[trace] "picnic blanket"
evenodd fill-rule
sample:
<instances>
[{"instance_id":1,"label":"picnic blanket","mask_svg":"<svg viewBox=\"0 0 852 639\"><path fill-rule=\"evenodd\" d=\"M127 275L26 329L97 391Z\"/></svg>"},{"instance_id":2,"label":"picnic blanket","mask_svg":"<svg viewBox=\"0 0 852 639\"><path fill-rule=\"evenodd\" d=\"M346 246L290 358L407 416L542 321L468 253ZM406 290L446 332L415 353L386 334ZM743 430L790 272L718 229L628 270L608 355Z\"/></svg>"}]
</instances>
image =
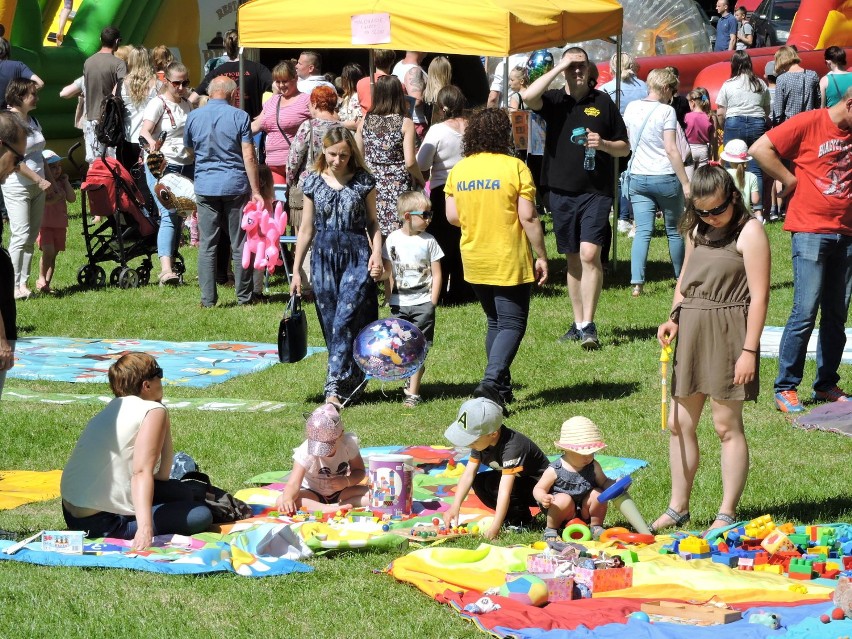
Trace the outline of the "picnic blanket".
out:
<instances>
[{"instance_id":1,"label":"picnic blanket","mask_svg":"<svg viewBox=\"0 0 852 639\"><path fill-rule=\"evenodd\" d=\"M277 345L248 342L174 342L151 340L36 337L19 339L16 344L15 365L8 373L8 378L87 383L108 383L107 372L110 365L123 354L132 351L143 351L155 357L164 371L163 385L199 388L222 382L237 376L257 372L278 363ZM326 350L322 347L309 347L308 356Z\"/></svg>"},{"instance_id":2,"label":"picnic blanket","mask_svg":"<svg viewBox=\"0 0 852 639\"><path fill-rule=\"evenodd\" d=\"M779 353L780 342L784 327L782 326L765 326L761 335L760 342L760 347L761 357L766 357L777 358ZM843 351L842 358L842 362L848 364L852 364L852 328L846 328L846 344ZM815 359L818 341L819 329L815 328L812 333L808 342L806 355L808 359Z\"/></svg>"},{"instance_id":3,"label":"picnic blanket","mask_svg":"<svg viewBox=\"0 0 852 639\"><path fill-rule=\"evenodd\" d=\"M106 538L85 541L83 554L64 554L42 550L40 541L34 541L13 555L2 552L14 544L10 541L0 541L0 559L49 566L64 566L120 568L167 574L199 574L219 572L228 572L247 577L262 577L283 575L295 572L309 572L314 569L296 560L309 557L312 553L285 522L248 524L228 533L204 533L190 537L178 535L155 536L153 546L145 551L134 553L129 552L132 541Z\"/></svg>"},{"instance_id":4,"label":"picnic blanket","mask_svg":"<svg viewBox=\"0 0 852 639\"><path fill-rule=\"evenodd\" d=\"M40 471L10 470L8 471L0 471L0 510L11 509L27 503L50 500L59 496L62 470Z\"/></svg>"},{"instance_id":5,"label":"picnic blanket","mask_svg":"<svg viewBox=\"0 0 852 639\"><path fill-rule=\"evenodd\" d=\"M852 436L852 402L834 402L821 405L795 418L792 422L794 426L807 430L819 430L848 436Z\"/></svg>"},{"instance_id":6,"label":"picnic blanket","mask_svg":"<svg viewBox=\"0 0 852 639\"><path fill-rule=\"evenodd\" d=\"M482 629L499 637L593 638L604 639L618 635L654 638L691 639L695 637L719 638L765 637L769 628L749 626L748 621L702 629L705 634L694 634L699 628L668 623L647 624L627 619L627 615L638 610L643 601L660 599L703 602L714 598L739 609L754 610L759 607L816 605L794 614L787 607L780 613L790 636L807 637L829 636L808 633L818 628L812 623L832 606L828 601L833 591L833 582L826 580L808 581L805 593L791 587L803 584L771 573L738 571L708 560L685 561L676 556L659 554L660 548L671 539L667 536L658 536L656 544L638 548L639 562L633 565L633 584L631 588L595 594L593 599L551 603L543 608L530 607L498 596L491 597L502 609L490 613L476 614L463 611L465 605L476 601L484 590L502 585L507 572L526 570L526 556L537 551L527 546L505 548L482 544L477 549L427 548L416 550L394 561L387 571L397 579L413 585L432 597L451 606ZM832 639L847 633L838 626L832 628ZM587 542L586 546L593 549L607 548L606 544ZM793 635L790 624L803 634ZM846 524L834 524L850 531Z\"/></svg>"},{"instance_id":7,"label":"picnic blanket","mask_svg":"<svg viewBox=\"0 0 852 639\"><path fill-rule=\"evenodd\" d=\"M291 402L227 398L163 398L162 403L171 410L179 410L188 409L206 411L262 413L277 412L295 404ZM43 392L14 388L6 386L3 391L3 401L34 402L53 405L84 404L90 404L104 406L114 399L113 395L78 394Z\"/></svg>"}]
</instances>

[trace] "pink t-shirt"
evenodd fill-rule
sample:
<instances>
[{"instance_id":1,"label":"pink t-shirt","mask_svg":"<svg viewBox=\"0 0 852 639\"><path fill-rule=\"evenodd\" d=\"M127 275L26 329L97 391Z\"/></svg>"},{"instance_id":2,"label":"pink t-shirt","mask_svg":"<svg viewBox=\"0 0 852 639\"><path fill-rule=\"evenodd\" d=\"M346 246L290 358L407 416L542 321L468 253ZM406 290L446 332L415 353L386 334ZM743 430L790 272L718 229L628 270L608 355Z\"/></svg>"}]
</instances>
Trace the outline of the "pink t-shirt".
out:
<instances>
[{"instance_id":1,"label":"pink t-shirt","mask_svg":"<svg viewBox=\"0 0 852 639\"><path fill-rule=\"evenodd\" d=\"M60 189L53 187L58 189L57 193L61 193L62 198L53 203L45 203L44 211L41 224L41 228L67 228L69 224L68 221L67 206L64 189Z\"/></svg>"},{"instance_id":2,"label":"pink t-shirt","mask_svg":"<svg viewBox=\"0 0 852 639\"><path fill-rule=\"evenodd\" d=\"M687 141L691 144L708 144L713 134L713 124L709 116L703 112L691 111L685 115L685 119L686 127L685 134Z\"/></svg>"},{"instance_id":3,"label":"pink t-shirt","mask_svg":"<svg viewBox=\"0 0 852 639\"><path fill-rule=\"evenodd\" d=\"M266 164L270 166L286 166L291 144L301 123L310 118L309 104L310 98L309 94L303 93L298 95L292 103L281 105L278 114L278 121L281 131L276 123L276 109L281 98L281 94L273 95L263 106L261 117L262 129L267 133L266 142ZM281 130L287 135L282 135Z\"/></svg>"},{"instance_id":4,"label":"pink t-shirt","mask_svg":"<svg viewBox=\"0 0 852 639\"><path fill-rule=\"evenodd\" d=\"M372 95L370 87L370 77L364 77L359 80L356 85L356 90L361 107L364 115L368 112L372 105ZM377 69L374 75L374 82L380 77L388 74L381 70Z\"/></svg>"}]
</instances>

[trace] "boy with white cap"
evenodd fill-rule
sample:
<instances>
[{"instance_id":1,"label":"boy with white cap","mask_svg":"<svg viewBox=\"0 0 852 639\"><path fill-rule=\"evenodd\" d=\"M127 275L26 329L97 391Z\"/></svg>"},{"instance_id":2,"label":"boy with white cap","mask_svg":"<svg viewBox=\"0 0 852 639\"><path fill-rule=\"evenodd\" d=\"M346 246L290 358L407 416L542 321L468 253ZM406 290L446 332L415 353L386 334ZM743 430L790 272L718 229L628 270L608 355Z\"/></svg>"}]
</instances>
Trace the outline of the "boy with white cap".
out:
<instances>
[{"instance_id":1,"label":"boy with white cap","mask_svg":"<svg viewBox=\"0 0 852 639\"><path fill-rule=\"evenodd\" d=\"M559 440L553 443L564 452L562 457L548 466L533 491L533 495L548 515L544 536L546 542L558 542L558 529L568 520L579 518L589 524L593 537L597 538L603 530L603 524L608 504L598 502L598 495L615 482L605 475L600 465L593 455L605 447L600 431L596 424L586 417L575 416L563 423Z\"/></svg>"},{"instance_id":2,"label":"boy with white cap","mask_svg":"<svg viewBox=\"0 0 852 639\"><path fill-rule=\"evenodd\" d=\"M499 404L487 398L475 398L465 402L460 408L457 419L445 430L445 436L455 447L469 447L471 451L469 460L457 486L454 502L444 516L445 525L451 526L458 517L461 506L471 488L483 504L496 511L491 526L480 534L488 540L498 537L503 524L528 527L533 521L529 508L537 506L532 491L550 462L538 446L527 437L503 425L503 410ZM478 472L481 463L501 472Z\"/></svg>"}]
</instances>

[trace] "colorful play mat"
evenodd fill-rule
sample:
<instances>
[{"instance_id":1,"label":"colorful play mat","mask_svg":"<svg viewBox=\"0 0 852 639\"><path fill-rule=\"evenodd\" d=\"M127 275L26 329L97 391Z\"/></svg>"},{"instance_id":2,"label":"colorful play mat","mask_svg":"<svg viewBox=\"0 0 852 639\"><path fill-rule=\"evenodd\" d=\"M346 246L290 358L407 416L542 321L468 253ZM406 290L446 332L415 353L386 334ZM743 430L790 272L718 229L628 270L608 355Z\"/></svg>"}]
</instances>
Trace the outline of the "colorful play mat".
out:
<instances>
[{"instance_id":1,"label":"colorful play mat","mask_svg":"<svg viewBox=\"0 0 852 639\"><path fill-rule=\"evenodd\" d=\"M15 365L7 377L20 379L86 383L108 383L107 372L110 365L125 353L132 351L143 351L155 357L165 373L164 385L200 388L223 382L238 376L260 371L278 363L277 345L248 342L172 342L152 340L35 337L19 339L16 344ZM322 347L308 347L308 356L326 350Z\"/></svg>"}]
</instances>

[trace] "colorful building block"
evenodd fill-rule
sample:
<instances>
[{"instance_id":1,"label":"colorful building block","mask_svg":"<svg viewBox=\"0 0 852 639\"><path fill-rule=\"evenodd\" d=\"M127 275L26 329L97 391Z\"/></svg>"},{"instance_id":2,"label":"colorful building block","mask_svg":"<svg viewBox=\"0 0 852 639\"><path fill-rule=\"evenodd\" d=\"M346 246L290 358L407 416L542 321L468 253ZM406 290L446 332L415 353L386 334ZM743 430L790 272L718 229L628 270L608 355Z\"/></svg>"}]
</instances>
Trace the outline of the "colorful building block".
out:
<instances>
[{"instance_id":1,"label":"colorful building block","mask_svg":"<svg viewBox=\"0 0 852 639\"><path fill-rule=\"evenodd\" d=\"M712 555L711 560L715 563L720 563L726 565L731 568L736 568L738 563L739 559L738 557L729 553L717 553Z\"/></svg>"},{"instance_id":2,"label":"colorful building block","mask_svg":"<svg viewBox=\"0 0 852 639\"><path fill-rule=\"evenodd\" d=\"M810 560L802 558L791 558L788 568L788 577L792 579L809 580L812 578L813 572L813 562Z\"/></svg>"},{"instance_id":3,"label":"colorful building block","mask_svg":"<svg viewBox=\"0 0 852 639\"><path fill-rule=\"evenodd\" d=\"M708 542L701 538L694 536L690 536L680 541L679 552L694 553L702 554L711 552Z\"/></svg>"},{"instance_id":4,"label":"colorful building block","mask_svg":"<svg viewBox=\"0 0 852 639\"><path fill-rule=\"evenodd\" d=\"M761 542L761 547L771 554L783 551L790 551L795 550L795 545L786 534L777 529L770 532Z\"/></svg>"},{"instance_id":5,"label":"colorful building block","mask_svg":"<svg viewBox=\"0 0 852 639\"><path fill-rule=\"evenodd\" d=\"M745 525L745 534L750 537L762 539L766 537L771 532L776 528L776 526L772 519L771 515L763 515L752 520Z\"/></svg>"},{"instance_id":6,"label":"colorful building block","mask_svg":"<svg viewBox=\"0 0 852 639\"><path fill-rule=\"evenodd\" d=\"M783 567L780 565L763 564L757 565L757 563L754 567L755 572L764 572L781 575L784 571Z\"/></svg>"}]
</instances>

